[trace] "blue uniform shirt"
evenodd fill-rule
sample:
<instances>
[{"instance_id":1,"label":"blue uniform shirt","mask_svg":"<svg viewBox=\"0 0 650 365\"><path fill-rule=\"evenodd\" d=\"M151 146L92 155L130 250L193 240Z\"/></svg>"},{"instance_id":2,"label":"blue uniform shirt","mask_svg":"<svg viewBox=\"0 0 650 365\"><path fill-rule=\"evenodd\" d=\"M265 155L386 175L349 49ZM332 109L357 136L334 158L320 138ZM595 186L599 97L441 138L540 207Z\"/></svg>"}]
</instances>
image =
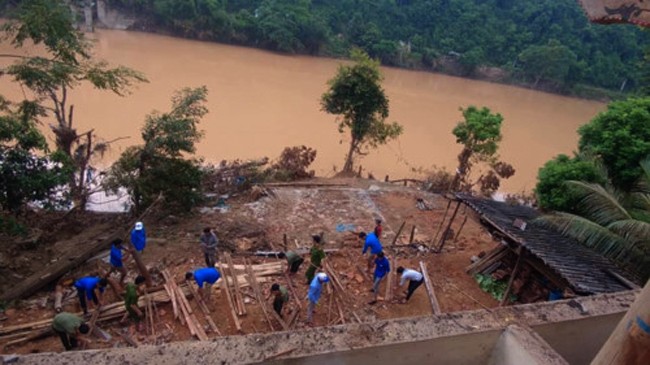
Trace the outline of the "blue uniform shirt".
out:
<instances>
[{"instance_id":1,"label":"blue uniform shirt","mask_svg":"<svg viewBox=\"0 0 650 365\"><path fill-rule=\"evenodd\" d=\"M389 261L386 257L383 257L375 259L376 269L375 267L374 277L377 278L383 278L389 271L390 273L390 266Z\"/></svg>"},{"instance_id":2,"label":"blue uniform shirt","mask_svg":"<svg viewBox=\"0 0 650 365\"><path fill-rule=\"evenodd\" d=\"M86 295L88 299L92 299L92 294L93 290L97 287L101 279L98 277L85 277L76 281L74 285L77 289L77 290L81 292L85 291ZM99 289L102 294L104 292L104 288L100 287Z\"/></svg>"},{"instance_id":3,"label":"blue uniform shirt","mask_svg":"<svg viewBox=\"0 0 650 365\"><path fill-rule=\"evenodd\" d=\"M369 247L370 249L371 254L377 254L382 251L382 246L379 240L375 234L376 233L370 233L366 235L365 242L362 253L364 255Z\"/></svg>"},{"instance_id":4,"label":"blue uniform shirt","mask_svg":"<svg viewBox=\"0 0 650 365\"><path fill-rule=\"evenodd\" d=\"M122 249L117 247L114 245L111 246L110 257L110 264L115 267L119 268L123 266L123 264L122 260L123 256Z\"/></svg>"},{"instance_id":5,"label":"blue uniform shirt","mask_svg":"<svg viewBox=\"0 0 650 365\"><path fill-rule=\"evenodd\" d=\"M146 233L144 228L140 230L133 229L131 232L131 241L137 251L140 252L144 250L146 243Z\"/></svg>"},{"instance_id":6,"label":"blue uniform shirt","mask_svg":"<svg viewBox=\"0 0 650 365\"><path fill-rule=\"evenodd\" d=\"M308 294L308 298L311 302L316 303L317 303L321 295L322 291L322 284L319 279L318 277L314 277L310 284Z\"/></svg>"},{"instance_id":7,"label":"blue uniform shirt","mask_svg":"<svg viewBox=\"0 0 650 365\"><path fill-rule=\"evenodd\" d=\"M220 273L214 268L202 268L204 269L199 269L194 272L194 277L197 284L199 288L202 288L204 283L206 282L210 284L214 284L220 277Z\"/></svg>"}]
</instances>

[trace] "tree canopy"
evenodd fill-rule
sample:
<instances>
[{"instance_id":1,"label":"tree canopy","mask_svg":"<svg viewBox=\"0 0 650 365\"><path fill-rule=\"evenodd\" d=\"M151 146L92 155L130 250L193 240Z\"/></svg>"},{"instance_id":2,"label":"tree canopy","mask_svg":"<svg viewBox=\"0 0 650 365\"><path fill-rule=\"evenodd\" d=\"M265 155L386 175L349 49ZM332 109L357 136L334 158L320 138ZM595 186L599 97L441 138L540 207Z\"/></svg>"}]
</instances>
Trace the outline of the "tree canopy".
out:
<instances>
[{"instance_id":1,"label":"tree canopy","mask_svg":"<svg viewBox=\"0 0 650 365\"><path fill-rule=\"evenodd\" d=\"M27 0L22 2L15 12L15 19L4 24L0 28L4 40L9 40L13 46L19 49L27 42L45 46L45 55L25 56L18 54L6 54L1 56L16 59L14 63L0 71L0 76L5 76L31 91L35 99L24 101L37 105L40 111L39 117L46 119L53 117L55 123L48 123L55 136L56 149L65 163L73 167L68 177L69 194L78 206L85 210L87 198L90 193L85 171L91 166L93 157L103 155L108 144L97 137L92 130L80 133L74 128L74 106L68 95L71 90L83 83L89 83L97 89L110 91L119 95L126 94L134 83L146 81L143 75L138 72L123 66L109 67L106 62L91 57L92 45L74 26L73 13L65 2L58 0Z\"/></svg>"},{"instance_id":2,"label":"tree canopy","mask_svg":"<svg viewBox=\"0 0 650 365\"><path fill-rule=\"evenodd\" d=\"M188 210L197 204L201 198L201 183L202 173L197 159L184 157L194 155L196 144L204 134L197 128L201 119L208 111L205 105L207 94L207 87L187 88L178 91L172 98L172 110L167 113L154 112L146 117L142 132L143 145L129 147L113 165L104 183L106 189L116 194L122 187L128 191L136 213L150 205L159 194L163 195L168 206Z\"/></svg>"},{"instance_id":3,"label":"tree canopy","mask_svg":"<svg viewBox=\"0 0 650 365\"><path fill-rule=\"evenodd\" d=\"M145 18L144 23L168 29L182 36L261 47L284 52L347 56L351 48L357 47L388 65L428 69L471 75L484 66L495 66L510 71L515 80L548 81L545 86L565 91L579 83L617 90L623 86L627 91L641 86L639 65L643 59L644 50L649 44L649 36L633 25L599 25L590 23L576 1L540 0L335 0L192 0L108 0L113 4Z\"/></svg>"},{"instance_id":4,"label":"tree canopy","mask_svg":"<svg viewBox=\"0 0 650 365\"><path fill-rule=\"evenodd\" d=\"M379 68L379 62L370 58L367 54L356 49L351 55L356 64L349 66L340 66L336 76L329 81L329 90L323 94L321 102L322 110L331 114L340 115L338 128L340 133L350 132L350 146L342 172L352 172L354 156L358 154L365 154L364 148L376 148L379 144L384 144L400 135L404 129L398 124L385 122L389 114L389 101L381 85L382 77Z\"/></svg>"}]
</instances>

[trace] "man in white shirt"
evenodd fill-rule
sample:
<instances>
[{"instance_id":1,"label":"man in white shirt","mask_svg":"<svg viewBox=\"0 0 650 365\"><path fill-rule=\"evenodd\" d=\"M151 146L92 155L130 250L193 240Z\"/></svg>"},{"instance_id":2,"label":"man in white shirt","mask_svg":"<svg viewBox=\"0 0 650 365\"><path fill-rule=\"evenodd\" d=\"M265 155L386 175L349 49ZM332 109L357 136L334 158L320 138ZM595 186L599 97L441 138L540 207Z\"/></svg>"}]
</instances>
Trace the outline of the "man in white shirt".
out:
<instances>
[{"instance_id":1,"label":"man in white shirt","mask_svg":"<svg viewBox=\"0 0 650 365\"><path fill-rule=\"evenodd\" d=\"M406 269L401 266L397 268L397 273L401 274L400 287L403 286L407 279L409 282L406 298L401 303L406 303L410 298L415 290L424 282L424 278L422 274L416 270Z\"/></svg>"}]
</instances>

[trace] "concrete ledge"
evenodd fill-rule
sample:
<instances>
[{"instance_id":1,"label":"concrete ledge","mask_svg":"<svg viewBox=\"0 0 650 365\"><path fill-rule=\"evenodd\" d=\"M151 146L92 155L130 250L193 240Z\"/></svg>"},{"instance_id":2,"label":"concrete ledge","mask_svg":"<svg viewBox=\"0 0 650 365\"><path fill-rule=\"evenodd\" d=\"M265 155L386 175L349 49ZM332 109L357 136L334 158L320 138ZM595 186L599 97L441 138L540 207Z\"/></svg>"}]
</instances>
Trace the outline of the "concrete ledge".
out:
<instances>
[{"instance_id":1,"label":"concrete ledge","mask_svg":"<svg viewBox=\"0 0 650 365\"><path fill-rule=\"evenodd\" d=\"M533 328L538 325L624 313L634 301L638 291L631 291L612 294L605 294L562 301L497 308L491 311L483 310L449 313L438 316L418 317L316 328L300 331L221 337L205 342L192 341L178 342L157 346L142 346L138 348L122 348L61 353L48 353L19 356L12 363L19 364L91 364L95 365L110 364L150 364L154 365L173 364L246 364L272 361L276 363L314 363L303 359L314 356L322 359L324 355L349 354L355 350L370 350L438 339L443 340L453 336L489 334L483 341L482 352L476 354L485 362L489 356L502 330L511 324L519 323ZM337 363L357 363L355 360ZM290 350L291 352L281 356L276 356ZM439 363L448 363L440 359Z\"/></svg>"}]
</instances>

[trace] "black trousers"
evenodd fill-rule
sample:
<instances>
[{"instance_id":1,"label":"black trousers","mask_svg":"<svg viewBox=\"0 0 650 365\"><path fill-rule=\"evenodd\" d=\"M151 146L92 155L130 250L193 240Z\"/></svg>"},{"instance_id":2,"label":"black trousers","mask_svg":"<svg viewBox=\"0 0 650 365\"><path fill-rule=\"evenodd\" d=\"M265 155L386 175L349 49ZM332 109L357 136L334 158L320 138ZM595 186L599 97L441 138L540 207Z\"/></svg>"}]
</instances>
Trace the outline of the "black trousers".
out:
<instances>
[{"instance_id":1,"label":"black trousers","mask_svg":"<svg viewBox=\"0 0 650 365\"><path fill-rule=\"evenodd\" d=\"M78 342L76 337L74 336L70 336L68 333L60 331L53 329L59 336L66 351L70 351L74 348L78 347Z\"/></svg>"},{"instance_id":2,"label":"black trousers","mask_svg":"<svg viewBox=\"0 0 650 365\"><path fill-rule=\"evenodd\" d=\"M78 296L80 303L82 309L85 315L88 311L86 297L86 291L84 290L78 290ZM92 297L92 300L97 306L99 302L95 292L95 290L94 289L91 293Z\"/></svg>"},{"instance_id":3,"label":"black trousers","mask_svg":"<svg viewBox=\"0 0 650 365\"><path fill-rule=\"evenodd\" d=\"M412 295L415 290L423 283L424 279L419 280L421 281L417 281L409 280L408 292L407 293L406 300L408 301Z\"/></svg>"},{"instance_id":4,"label":"black trousers","mask_svg":"<svg viewBox=\"0 0 650 365\"><path fill-rule=\"evenodd\" d=\"M273 303L273 308L280 317L282 317L281 312L283 307L284 301L282 298L275 298L274 302Z\"/></svg>"}]
</instances>

